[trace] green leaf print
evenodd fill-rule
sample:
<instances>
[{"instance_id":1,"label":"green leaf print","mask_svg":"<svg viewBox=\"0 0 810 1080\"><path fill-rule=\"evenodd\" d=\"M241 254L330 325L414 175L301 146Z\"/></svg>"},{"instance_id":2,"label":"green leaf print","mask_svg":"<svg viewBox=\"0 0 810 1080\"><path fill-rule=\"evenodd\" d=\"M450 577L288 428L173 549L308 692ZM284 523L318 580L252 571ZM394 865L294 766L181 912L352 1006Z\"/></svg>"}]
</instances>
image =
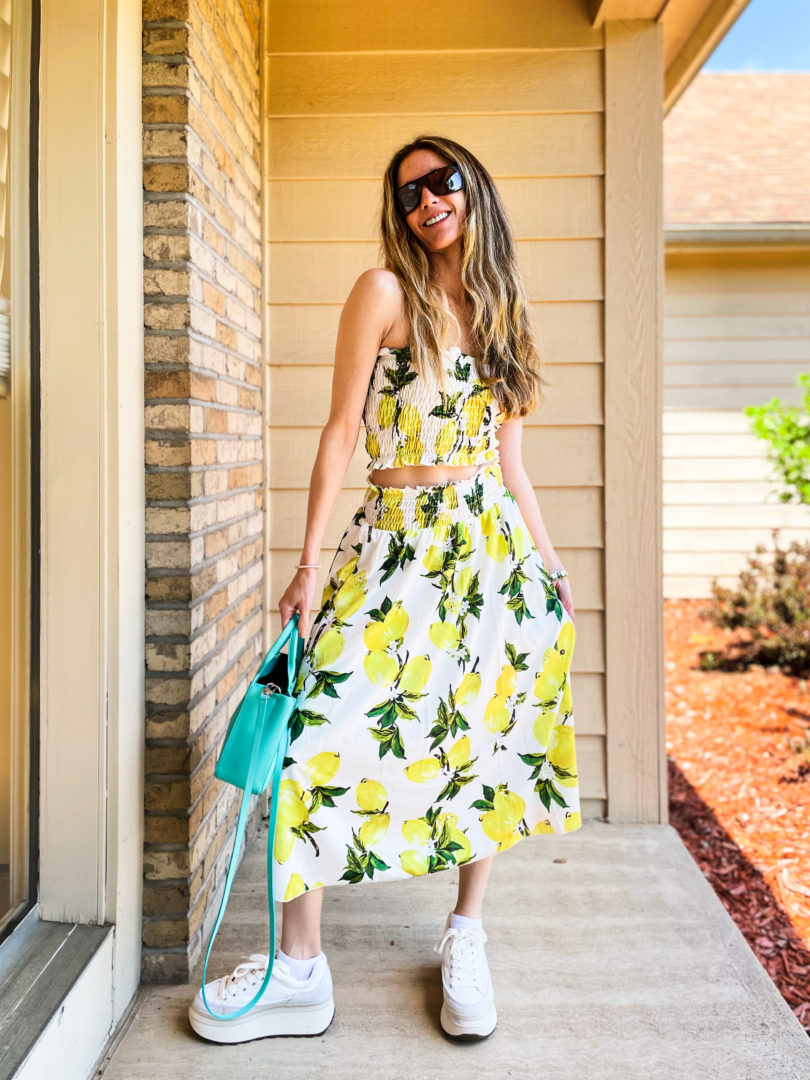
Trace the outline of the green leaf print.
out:
<instances>
[{"instance_id":1,"label":"green leaf print","mask_svg":"<svg viewBox=\"0 0 810 1080\"><path fill-rule=\"evenodd\" d=\"M436 406L430 411L429 415L439 417L445 419L455 419L458 411L458 403L463 395L463 391L459 391L446 396L440 391L442 398L442 404Z\"/></svg>"},{"instance_id":2,"label":"green leaf print","mask_svg":"<svg viewBox=\"0 0 810 1080\"><path fill-rule=\"evenodd\" d=\"M483 501L483 485L480 478L476 477L473 487L473 493L463 495L471 513L477 516L484 512Z\"/></svg>"},{"instance_id":3,"label":"green leaf print","mask_svg":"<svg viewBox=\"0 0 810 1080\"><path fill-rule=\"evenodd\" d=\"M290 722L290 741L291 743L302 734L306 726L317 726L329 722L328 718L323 714L304 709L297 709L294 712Z\"/></svg>"},{"instance_id":4,"label":"green leaf print","mask_svg":"<svg viewBox=\"0 0 810 1080\"><path fill-rule=\"evenodd\" d=\"M321 805L334 808L335 804L334 799L345 794L349 791L349 787L323 786L316 786L310 789L311 793L311 802L309 808L310 814L315 812Z\"/></svg>"},{"instance_id":5,"label":"green leaf print","mask_svg":"<svg viewBox=\"0 0 810 1080\"><path fill-rule=\"evenodd\" d=\"M530 754L519 753L519 756L524 763L532 767L529 779L537 781L534 786L534 791L538 794L543 805L548 811L552 800L562 807L567 809L568 803L564 796L555 786L552 778L539 779L539 775L542 765L547 761L546 753ZM563 780L573 778L576 774L552 764L556 777Z\"/></svg>"},{"instance_id":6,"label":"green leaf print","mask_svg":"<svg viewBox=\"0 0 810 1080\"><path fill-rule=\"evenodd\" d=\"M395 725L380 728L374 727L369 727L368 729L374 739L380 743L379 750L379 757L382 758L389 750L396 757L404 760L405 754L405 750L398 727Z\"/></svg>"},{"instance_id":7,"label":"green leaf print","mask_svg":"<svg viewBox=\"0 0 810 1080\"><path fill-rule=\"evenodd\" d=\"M514 667L516 671L521 670L528 670L528 664L525 662L529 656L529 652L517 653L515 646L511 643L507 642L505 646L505 652L509 663Z\"/></svg>"},{"instance_id":8,"label":"green leaf print","mask_svg":"<svg viewBox=\"0 0 810 1080\"><path fill-rule=\"evenodd\" d=\"M312 687L306 695L306 699L314 698L322 693L337 700L340 697L335 686L345 681L350 677L351 672L338 672L326 670L316 670L311 673L314 679Z\"/></svg>"},{"instance_id":9,"label":"green leaf print","mask_svg":"<svg viewBox=\"0 0 810 1080\"><path fill-rule=\"evenodd\" d=\"M455 696L450 686L447 701L440 699L437 711L436 722L427 735L433 740L429 749L434 750L450 735L456 736L460 731L469 730L469 724L462 712L456 707Z\"/></svg>"},{"instance_id":10,"label":"green leaf print","mask_svg":"<svg viewBox=\"0 0 810 1080\"><path fill-rule=\"evenodd\" d=\"M341 880L345 880L351 883L360 883L365 876L372 879L375 870L382 871L390 868L375 852L366 849L356 830L352 830L352 835L354 848L347 843L347 858L344 872L341 876Z\"/></svg>"},{"instance_id":11,"label":"green leaf print","mask_svg":"<svg viewBox=\"0 0 810 1080\"><path fill-rule=\"evenodd\" d=\"M407 563L415 558L415 551L413 547L405 538L405 530L400 530L392 534L389 540L387 556L381 564L382 574L380 578L380 583L384 582L398 570L404 568Z\"/></svg>"}]
</instances>

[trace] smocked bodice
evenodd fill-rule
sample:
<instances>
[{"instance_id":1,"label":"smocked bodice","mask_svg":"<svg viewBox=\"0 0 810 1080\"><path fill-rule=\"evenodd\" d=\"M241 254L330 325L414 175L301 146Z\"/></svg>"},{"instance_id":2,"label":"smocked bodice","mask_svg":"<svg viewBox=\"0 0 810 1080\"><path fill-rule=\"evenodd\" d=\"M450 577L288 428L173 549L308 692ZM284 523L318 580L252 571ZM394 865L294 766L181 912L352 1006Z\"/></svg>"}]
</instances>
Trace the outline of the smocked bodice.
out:
<instances>
[{"instance_id":1,"label":"smocked bodice","mask_svg":"<svg viewBox=\"0 0 810 1080\"><path fill-rule=\"evenodd\" d=\"M475 360L453 345L445 352L448 393L443 397L441 385L431 368L425 376L420 375L412 363L409 345L398 348L383 347L378 354L371 377L363 414L366 429L365 446L370 458L368 469L432 464L475 465L499 460L496 435L505 413L496 410L496 402L489 387L479 380Z\"/></svg>"}]
</instances>

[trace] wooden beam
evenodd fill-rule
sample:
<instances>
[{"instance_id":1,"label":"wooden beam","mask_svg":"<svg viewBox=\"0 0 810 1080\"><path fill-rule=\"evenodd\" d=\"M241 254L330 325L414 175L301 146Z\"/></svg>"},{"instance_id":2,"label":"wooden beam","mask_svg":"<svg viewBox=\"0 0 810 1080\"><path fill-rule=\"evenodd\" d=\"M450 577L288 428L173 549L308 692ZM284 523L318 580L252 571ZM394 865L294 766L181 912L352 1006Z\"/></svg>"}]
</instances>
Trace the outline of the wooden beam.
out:
<instances>
[{"instance_id":1,"label":"wooden beam","mask_svg":"<svg viewBox=\"0 0 810 1080\"><path fill-rule=\"evenodd\" d=\"M605 667L607 711L607 760L608 818L612 823L667 821L667 784L664 705L662 519L662 320L664 264L662 231L662 126L663 32L658 22L608 22L605 27L605 554Z\"/></svg>"},{"instance_id":2,"label":"wooden beam","mask_svg":"<svg viewBox=\"0 0 810 1080\"><path fill-rule=\"evenodd\" d=\"M593 27L598 29L606 20L654 20L659 16L664 0L589 0L590 20Z\"/></svg>"}]
</instances>

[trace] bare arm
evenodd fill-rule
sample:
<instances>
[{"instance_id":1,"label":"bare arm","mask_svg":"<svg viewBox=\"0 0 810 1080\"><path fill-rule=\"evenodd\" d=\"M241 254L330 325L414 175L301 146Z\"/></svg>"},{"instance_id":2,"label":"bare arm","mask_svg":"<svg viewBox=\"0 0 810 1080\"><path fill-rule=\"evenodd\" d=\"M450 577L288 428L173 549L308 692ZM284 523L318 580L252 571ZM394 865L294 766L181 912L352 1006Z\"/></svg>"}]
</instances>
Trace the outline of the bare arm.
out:
<instances>
[{"instance_id":1,"label":"bare arm","mask_svg":"<svg viewBox=\"0 0 810 1080\"><path fill-rule=\"evenodd\" d=\"M498 431L500 463L505 486L512 492L546 569L550 571L561 568L562 564L555 551L547 532L533 488L522 461L522 418L513 418L503 423ZM559 598L573 620L574 609L568 577L555 582Z\"/></svg>"},{"instance_id":2,"label":"bare arm","mask_svg":"<svg viewBox=\"0 0 810 1080\"><path fill-rule=\"evenodd\" d=\"M338 328L332 386L330 414L322 431L310 481L305 534L300 563L318 563L327 526L338 494L344 482L349 463L356 447L370 378L381 341L385 336L397 310L399 287L392 273L381 269L370 269L361 274L355 283L343 307ZM307 638L317 579L317 569L298 569L278 604L283 628L295 610L299 610L299 634Z\"/></svg>"}]
</instances>

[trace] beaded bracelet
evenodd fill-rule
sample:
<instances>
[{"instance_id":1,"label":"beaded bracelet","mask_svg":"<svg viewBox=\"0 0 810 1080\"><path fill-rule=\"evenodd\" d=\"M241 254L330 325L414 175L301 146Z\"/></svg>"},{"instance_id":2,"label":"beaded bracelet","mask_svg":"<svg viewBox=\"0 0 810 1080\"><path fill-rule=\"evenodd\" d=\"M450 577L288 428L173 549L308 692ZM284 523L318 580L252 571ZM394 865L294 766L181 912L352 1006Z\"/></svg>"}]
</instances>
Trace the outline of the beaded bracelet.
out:
<instances>
[{"instance_id":1,"label":"beaded bracelet","mask_svg":"<svg viewBox=\"0 0 810 1080\"><path fill-rule=\"evenodd\" d=\"M566 570L562 567L549 573L549 578L553 581L563 578L568 576Z\"/></svg>"}]
</instances>

